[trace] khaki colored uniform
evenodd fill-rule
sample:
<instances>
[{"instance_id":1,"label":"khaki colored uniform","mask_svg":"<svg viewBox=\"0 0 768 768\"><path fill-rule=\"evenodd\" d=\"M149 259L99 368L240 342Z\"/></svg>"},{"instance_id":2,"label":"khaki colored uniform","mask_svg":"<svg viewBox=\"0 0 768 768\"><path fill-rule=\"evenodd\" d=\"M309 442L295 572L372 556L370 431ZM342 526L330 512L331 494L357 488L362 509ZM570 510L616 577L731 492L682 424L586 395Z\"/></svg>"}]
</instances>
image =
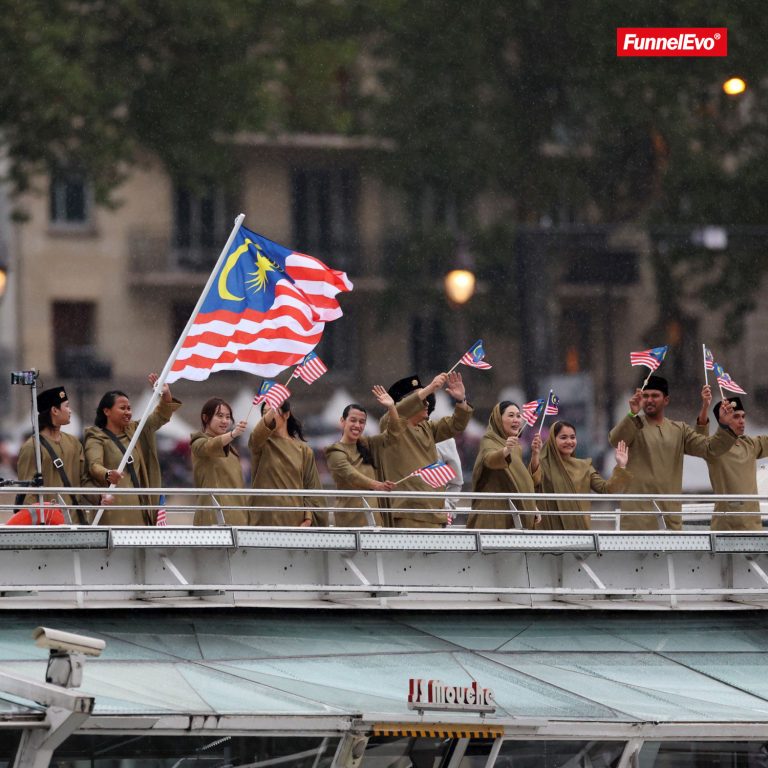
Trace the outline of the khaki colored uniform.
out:
<instances>
[{"instance_id":1,"label":"khaki colored uniform","mask_svg":"<svg viewBox=\"0 0 768 768\"><path fill-rule=\"evenodd\" d=\"M191 434L190 443L194 481L195 487L233 489L244 488L242 472L239 456L230 448L231 442L226 447L223 440L225 436L210 436L202 431ZM224 520L227 525L243 526L248 524L247 500L243 495L228 494L224 495L216 494L216 499L222 507L241 507L241 509L222 509ZM217 525L217 517L215 509L201 509L195 511L194 525ZM199 495L196 502L199 506L215 506L212 495Z\"/></svg>"},{"instance_id":2,"label":"khaki colored uniform","mask_svg":"<svg viewBox=\"0 0 768 768\"><path fill-rule=\"evenodd\" d=\"M298 439L277 436L262 420L257 423L250 436L249 443L252 459L252 488L299 489L322 489L312 449L308 444ZM321 507L321 498L303 497L299 495L280 494L271 496L255 496L250 499L252 506L248 515L248 524L264 526L299 526L307 519L316 524L325 524L325 516L308 510L281 510L280 507L303 506Z\"/></svg>"},{"instance_id":3,"label":"khaki colored uniform","mask_svg":"<svg viewBox=\"0 0 768 768\"><path fill-rule=\"evenodd\" d=\"M717 457L707 459L707 463L711 485L715 494L757 494L756 461L768 455L768 436L759 436L753 437L741 435L729 451ZM733 502L716 502L714 512L728 512L728 515L713 515L711 525L712 530L728 531L763 530L759 502ZM708 435L709 425L697 425L697 430L700 434ZM732 514L753 512L757 514Z\"/></svg>"},{"instance_id":4,"label":"khaki colored uniform","mask_svg":"<svg viewBox=\"0 0 768 768\"><path fill-rule=\"evenodd\" d=\"M567 485L555 482L543 472L541 463L536 471L531 473L537 493L623 493L631 481L632 476L626 468L615 467L610 479L606 480L593 467L592 460L560 456L570 481ZM591 528L591 519L587 509L591 506L588 502L546 501L538 501L538 507L542 510L547 510L550 514L544 514L538 528L542 530L587 530ZM577 514L567 514L573 510ZM558 513L565 511L566 515Z\"/></svg>"},{"instance_id":5,"label":"khaki colored uniform","mask_svg":"<svg viewBox=\"0 0 768 768\"><path fill-rule=\"evenodd\" d=\"M356 444L337 442L326 448L325 453L329 470L338 490L371 490L371 481L376 480L375 466L364 462ZM365 512L357 511L353 512L335 512L336 526L367 526L368 522ZM359 497L336 498L336 507L357 508L364 506L363 499ZM382 516L379 510L379 498L367 498L366 501L373 511L373 517L376 525L382 525ZM366 440L370 448L370 438L360 438Z\"/></svg>"},{"instance_id":6,"label":"khaki colored uniform","mask_svg":"<svg viewBox=\"0 0 768 768\"><path fill-rule=\"evenodd\" d=\"M72 486L83 486L92 485L85 468L85 458L82 443L73 436L61 431L59 443L50 438L45 438L52 447L55 453L63 461L63 468ZM31 480L36 472L34 438L30 437L23 445L19 453L18 462L18 477L25 480ZM47 449L41 445L41 462L44 487L61 487L63 483L59 470L55 467ZM71 512L73 522L86 523L85 510ZM80 498L74 500L70 494L61 494L67 504L82 503L87 500ZM22 503L37 503L38 496L28 492ZM44 501L59 504L57 494L45 494Z\"/></svg>"},{"instance_id":7,"label":"khaki colored uniform","mask_svg":"<svg viewBox=\"0 0 768 768\"><path fill-rule=\"evenodd\" d=\"M176 399L169 403L161 401L147 420L133 452L133 466L140 487L162 487L162 481L154 433L170 420L171 416L182 404ZM107 488L109 484L105 478L107 469L117 469L124 455L110 437L99 427L93 426L86 430L84 448L86 464L93 483L99 487ZM125 526L138 525L154 525L156 521L156 508L160 502L158 497L145 494L115 496L115 505L147 505L151 508L142 511L127 509L116 509L106 506L100 524ZM117 436L123 447L127 447L138 425L138 421L130 421L123 434ZM126 466L117 488L134 488L131 474Z\"/></svg>"},{"instance_id":8,"label":"khaki colored uniform","mask_svg":"<svg viewBox=\"0 0 768 768\"><path fill-rule=\"evenodd\" d=\"M438 461L436 443L457 435L465 429L473 412L472 408L464 408L457 405L452 416L433 421L426 420L415 426L405 423L402 434L397 441L381 447L377 471L378 479L397 481L406 477L415 470ZM393 527L422 528L440 527L448 521L445 513L393 512L391 516ZM401 509L431 510L444 508L444 501L439 497L431 499L387 499L387 505L394 510ZM412 392L396 405L401 418L406 420L424 407L416 392ZM412 477L399 484L397 490L408 491L434 490L419 477ZM389 417L386 413L379 422L382 432L386 430Z\"/></svg>"},{"instance_id":9,"label":"khaki colored uniform","mask_svg":"<svg viewBox=\"0 0 768 768\"><path fill-rule=\"evenodd\" d=\"M488 493L535 493L534 486L522 460L522 449L518 447L511 450L508 457L504 456L503 449L489 444L484 449L481 443L472 478L477 478L473 484L473 491ZM472 510L495 510L495 514L474 512L469 515L467 521L467 528L499 529L515 528L513 513L507 500L476 500L472 501ZM534 528L534 515L537 511L536 504L532 501L514 500L515 507L519 510L521 523L524 528Z\"/></svg>"},{"instance_id":10,"label":"khaki colored uniform","mask_svg":"<svg viewBox=\"0 0 768 768\"><path fill-rule=\"evenodd\" d=\"M626 489L626 493L678 494L682 493L683 456L688 455L706 459L714 458L727 452L736 441L736 436L732 431L720 428L713 437L705 437L686 423L664 419L660 425L649 424L644 416L627 416L609 433L609 441L614 448L622 439L630 449L627 469L632 475L632 479ZM622 530L658 530L658 515L652 503L636 501L621 503L622 511L646 511L652 513L647 515L622 516L621 525ZM681 503L659 502L668 529L682 530L682 518L679 514Z\"/></svg>"}]
</instances>

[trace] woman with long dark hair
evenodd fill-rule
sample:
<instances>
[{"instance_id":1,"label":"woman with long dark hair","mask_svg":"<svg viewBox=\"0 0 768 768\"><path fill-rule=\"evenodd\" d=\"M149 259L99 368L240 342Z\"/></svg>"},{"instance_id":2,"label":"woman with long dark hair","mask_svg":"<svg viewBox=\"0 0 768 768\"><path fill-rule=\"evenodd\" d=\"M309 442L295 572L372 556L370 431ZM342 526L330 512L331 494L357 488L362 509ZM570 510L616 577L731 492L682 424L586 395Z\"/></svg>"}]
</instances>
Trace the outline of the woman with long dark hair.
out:
<instances>
[{"instance_id":1,"label":"woman with long dark hair","mask_svg":"<svg viewBox=\"0 0 768 768\"><path fill-rule=\"evenodd\" d=\"M220 397L213 397L206 401L201 410L201 420L202 430L191 434L190 446L195 487L233 489L244 488L240 458L233 441L247 429L247 423L243 420L233 425L232 407ZM198 507L193 520L195 525L217 525L215 501L223 508L222 514L226 525L248 525L248 515L245 497L237 494L216 494L216 501L210 494L197 496Z\"/></svg>"},{"instance_id":2,"label":"woman with long dark hair","mask_svg":"<svg viewBox=\"0 0 768 768\"><path fill-rule=\"evenodd\" d=\"M492 493L535 493L533 481L522 459L522 449L519 443L519 435L523 425L522 416L519 406L511 401L502 401L493 408L485 435L481 441L473 470L473 491ZM515 528L515 509L519 515L523 528L532 528L538 518L537 505L531 500L513 500L516 509L511 508L508 499L487 500L475 498L472 503L473 512L468 516L467 528Z\"/></svg>"},{"instance_id":3,"label":"woman with long dark hair","mask_svg":"<svg viewBox=\"0 0 768 768\"><path fill-rule=\"evenodd\" d=\"M626 469L628 458L628 450L625 442L619 442L615 452L616 466L610 479L606 480L594 469L591 459L580 459L573 456L577 444L576 429L567 421L557 421L552 425L548 439L542 447L539 435L534 438L529 467L537 492L548 493L621 493L627 487L632 476ZM550 512L543 515L539 528L545 530L589 530L591 503L581 500L539 501L539 507Z\"/></svg>"},{"instance_id":4,"label":"woman with long dark hair","mask_svg":"<svg viewBox=\"0 0 768 768\"><path fill-rule=\"evenodd\" d=\"M277 410L262 404L262 418L256 425L249 438L252 472L252 487L272 489L322 489L313 452L305 440L301 423L292 412L290 403L287 399ZM321 523L321 519L310 510L281 509L287 507L317 507L321 505L320 497L304 497L300 495L279 494L267 496L252 496L249 512L249 524L268 526L308 526Z\"/></svg>"},{"instance_id":5,"label":"woman with long dark hair","mask_svg":"<svg viewBox=\"0 0 768 768\"><path fill-rule=\"evenodd\" d=\"M390 491L396 486L393 481L376 479L377 460L380 447L394 441L402 432L403 427L393 399L382 386L377 385L371 390L379 403L387 408L390 416L385 429L381 434L369 437L364 435L368 411L361 405L353 402L344 408L340 422L342 433L341 439L324 449L329 469L338 490L359 490ZM337 498L336 506L358 508L355 512L336 512L335 517L336 524L346 526L364 526L368 524L367 514L359 509L363 507L362 497ZM382 525L382 515L378 498L369 498L365 500L373 509L373 518L376 525Z\"/></svg>"},{"instance_id":6,"label":"woman with long dark hair","mask_svg":"<svg viewBox=\"0 0 768 768\"><path fill-rule=\"evenodd\" d=\"M95 426L87 428L85 435L84 448L88 471L95 485L105 487L113 484L121 488L135 488L162 487L162 481L155 439L155 432L170 420L173 413L182 405L172 397L169 386L165 384L157 407L147 420L132 454L132 462L128 463L122 472L116 471L139 423L133 420L130 400L125 392L115 389L104 394L96 409ZM129 505L141 505L145 507L141 512L129 509L106 509L100 522L105 525L155 525L159 497L145 494L129 495L115 495L105 494L102 498L102 504ZM153 387L159 377L154 373L147 378Z\"/></svg>"}]
</instances>

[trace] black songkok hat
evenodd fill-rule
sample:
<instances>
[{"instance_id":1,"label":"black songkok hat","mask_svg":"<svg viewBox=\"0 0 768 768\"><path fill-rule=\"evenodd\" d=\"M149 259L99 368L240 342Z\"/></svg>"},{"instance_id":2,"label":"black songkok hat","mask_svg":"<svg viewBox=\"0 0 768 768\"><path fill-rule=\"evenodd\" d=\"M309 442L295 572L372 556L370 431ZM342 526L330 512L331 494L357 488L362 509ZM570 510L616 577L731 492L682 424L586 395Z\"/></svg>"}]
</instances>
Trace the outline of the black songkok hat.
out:
<instances>
[{"instance_id":1,"label":"black songkok hat","mask_svg":"<svg viewBox=\"0 0 768 768\"><path fill-rule=\"evenodd\" d=\"M39 414L47 411L54 407L60 407L63 402L69 399L64 387L59 386L45 390L37 395L37 410Z\"/></svg>"},{"instance_id":2,"label":"black songkok hat","mask_svg":"<svg viewBox=\"0 0 768 768\"><path fill-rule=\"evenodd\" d=\"M744 411L745 409L740 398L736 396L728 397L728 401L729 401L734 411ZM719 421L719 417L720 411L723 401L720 401L715 405L713 410L716 420Z\"/></svg>"},{"instance_id":3,"label":"black songkok hat","mask_svg":"<svg viewBox=\"0 0 768 768\"><path fill-rule=\"evenodd\" d=\"M669 396L669 386L667 380L663 377L652 374L645 385L644 390L657 390L662 392L665 396Z\"/></svg>"},{"instance_id":4,"label":"black songkok hat","mask_svg":"<svg viewBox=\"0 0 768 768\"><path fill-rule=\"evenodd\" d=\"M422 388L422 384L417 374L406 377L397 381L388 389L388 393L393 399L397 403L409 394ZM435 407L436 401L434 394L430 394L426 399L427 404L428 414L432 413Z\"/></svg>"}]
</instances>

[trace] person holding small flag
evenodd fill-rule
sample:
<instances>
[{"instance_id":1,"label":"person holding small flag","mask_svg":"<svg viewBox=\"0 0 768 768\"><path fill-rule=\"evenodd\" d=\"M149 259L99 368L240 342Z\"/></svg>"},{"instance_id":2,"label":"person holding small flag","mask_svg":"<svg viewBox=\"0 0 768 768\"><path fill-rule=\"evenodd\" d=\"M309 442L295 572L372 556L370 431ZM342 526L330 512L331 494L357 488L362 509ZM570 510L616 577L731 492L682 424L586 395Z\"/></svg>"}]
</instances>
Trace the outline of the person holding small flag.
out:
<instances>
[{"instance_id":1,"label":"person holding small flag","mask_svg":"<svg viewBox=\"0 0 768 768\"><path fill-rule=\"evenodd\" d=\"M735 443L727 452L715 457L706 458L711 485L715 494L757 494L756 461L768 457L768 436L764 435L752 437L746 435L746 411L741 397L733 395L727 398L733 413L733 420L730 427L737 436ZM759 502L722 501L715 502L715 514L712 518L711 526L712 530L729 531L763 530ZM709 421L699 415L697 422L697 431L705 437L709 432ZM719 421L723 404L722 400L714 406L715 419Z\"/></svg>"},{"instance_id":2,"label":"person holding small flag","mask_svg":"<svg viewBox=\"0 0 768 768\"><path fill-rule=\"evenodd\" d=\"M414 471L439 461L436 443L459 434L467 427L473 410L467 399L461 373L439 373L427 386L422 386L417 374L397 381L389 388L388 392L397 405L397 411L400 417L405 419L403 434L398 440L381 448L378 470L378 480L397 479L403 491L423 491L429 488L421 478L408 476ZM443 508L444 502L439 498L387 500L391 510L392 526L420 528L439 527L447 523L446 512L429 511ZM453 415L432 421L428 418L435 406L435 392L442 387L453 398L455 405ZM388 413L379 422L383 432L387 427L389 417Z\"/></svg>"},{"instance_id":3,"label":"person holding small flag","mask_svg":"<svg viewBox=\"0 0 768 768\"><path fill-rule=\"evenodd\" d=\"M301 423L292 412L289 400L285 400L276 408L268 406L266 402L262 403L262 418L255 426L250 436L248 445L251 452L252 488L283 489L322 489L313 452L304 437ZM320 523L321 519L309 509L282 509L286 507L319 507L322 501L317 497L304 497L300 495L279 494L270 496L254 496L251 500L252 506L249 511L249 525L273 526L309 526Z\"/></svg>"},{"instance_id":4,"label":"person holding small flag","mask_svg":"<svg viewBox=\"0 0 768 768\"><path fill-rule=\"evenodd\" d=\"M576 429L571 423L560 420L552 425L547 441L542 447L540 435L536 435L532 443L529 467L537 492L565 494L608 493L622 493L631 481L631 474L627 471L628 451L625 442L619 441L615 451L616 466L609 480L604 479L594 468L591 459L580 459L573 455L577 445ZM591 503L580 500L543 500L537 503L542 511L547 510L550 514L543 514L541 523L538 527L543 530L588 530L591 526L590 515Z\"/></svg>"},{"instance_id":5,"label":"person holding small flag","mask_svg":"<svg viewBox=\"0 0 768 768\"><path fill-rule=\"evenodd\" d=\"M644 388L637 388L629 402L629 413L610 431L609 440L615 449L623 440L629 450L627 470L633 475L625 493L650 494L678 494L682 493L683 457L689 455L707 459L719 456L727 452L736 441L736 434L732 430L733 412L728 404L720 410L720 427L713 437L705 437L684 422L670 420L665 417L665 410L670 401L668 381L664 378L653 373L646 379ZM621 503L621 510L647 512L642 515L623 515L621 521L622 530L652 530L660 528L659 514L652 502L633 501ZM667 529L682 530L679 502L658 502Z\"/></svg>"},{"instance_id":6,"label":"person holding small flag","mask_svg":"<svg viewBox=\"0 0 768 768\"><path fill-rule=\"evenodd\" d=\"M394 481L377 479L376 474L380 459L381 448L397 440L403 434L404 424L395 407L395 402L383 387L376 385L372 391L379 403L388 409L388 417L386 429L378 435L367 437L364 432L367 421L367 412L363 406L356 403L349 404L344 408L340 422L342 433L341 439L324 450L329 470L338 490L360 490L391 491L395 486ZM349 526L366 526L368 522L365 511L335 513L336 525ZM337 507L362 508L364 503L361 498L346 497L337 499ZM378 497L365 500L374 509L373 516L376 525L382 525L382 516Z\"/></svg>"},{"instance_id":7,"label":"person holding small flag","mask_svg":"<svg viewBox=\"0 0 768 768\"><path fill-rule=\"evenodd\" d=\"M478 454L473 468L472 491L485 493L530 494L535 492L533 481L522 459L522 450L518 437L523 425L523 416L518 405L509 401L502 401L493 407L486 432L480 443ZM514 511L506 499L492 500L475 500L471 503L473 511L468 517L467 528L507 529L515 527ZM520 515L521 524L525 528L533 528L540 517L534 500L515 500L514 504Z\"/></svg>"},{"instance_id":8,"label":"person holding small flag","mask_svg":"<svg viewBox=\"0 0 768 768\"><path fill-rule=\"evenodd\" d=\"M232 407L220 397L213 397L206 401L201 410L202 430L192 434L190 439L194 484L199 488L243 489L244 485L240 458L233 441L246 431L247 423L243 421L233 424ZM225 525L243 526L248 524L247 502L245 496L234 494L216 495L216 500L222 508ZM217 518L214 499L211 495L199 495L196 502L199 506L194 517L194 525L217 525Z\"/></svg>"}]
</instances>

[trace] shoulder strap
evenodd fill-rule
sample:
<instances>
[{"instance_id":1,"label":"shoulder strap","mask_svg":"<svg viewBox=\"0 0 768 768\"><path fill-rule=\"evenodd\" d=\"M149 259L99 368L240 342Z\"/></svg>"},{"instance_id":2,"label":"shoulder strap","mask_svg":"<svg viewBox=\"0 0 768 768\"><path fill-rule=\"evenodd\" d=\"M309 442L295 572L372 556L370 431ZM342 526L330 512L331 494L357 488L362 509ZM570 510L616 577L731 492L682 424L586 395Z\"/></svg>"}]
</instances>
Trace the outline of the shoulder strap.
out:
<instances>
[{"instance_id":1,"label":"shoulder strap","mask_svg":"<svg viewBox=\"0 0 768 768\"><path fill-rule=\"evenodd\" d=\"M53 447L42 434L40 436L40 443L46 449L49 454L54 467L57 469L64 487L73 487L66 473L63 461L56 453ZM71 498L75 505L79 505L80 501L76 495L72 494ZM82 510L77 510L81 522L85 522Z\"/></svg>"},{"instance_id":2,"label":"shoulder strap","mask_svg":"<svg viewBox=\"0 0 768 768\"><path fill-rule=\"evenodd\" d=\"M133 457L130 455L126 465L130 475L134 488L141 488L133 464ZM113 441L123 455L125 454L125 449L118 437L107 428L102 426L102 431Z\"/></svg>"}]
</instances>

